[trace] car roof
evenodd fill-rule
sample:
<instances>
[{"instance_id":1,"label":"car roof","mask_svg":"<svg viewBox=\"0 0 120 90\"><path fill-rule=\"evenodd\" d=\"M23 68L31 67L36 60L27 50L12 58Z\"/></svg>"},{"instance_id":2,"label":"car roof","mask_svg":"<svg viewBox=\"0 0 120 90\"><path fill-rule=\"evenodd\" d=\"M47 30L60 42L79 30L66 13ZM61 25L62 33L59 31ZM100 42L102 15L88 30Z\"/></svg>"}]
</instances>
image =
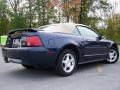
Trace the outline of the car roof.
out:
<instances>
[{"instance_id":1,"label":"car roof","mask_svg":"<svg viewBox=\"0 0 120 90\"><path fill-rule=\"evenodd\" d=\"M53 26L54 27L55 25L55 29L52 30L52 32L56 32L67 33L72 34L73 31L75 27L73 26L76 26L72 23L61 23L57 24L52 24L39 27L39 29L43 29L48 27L51 26L49 27ZM49 29L48 32L50 31L51 32Z\"/></svg>"},{"instance_id":2,"label":"car roof","mask_svg":"<svg viewBox=\"0 0 120 90\"><path fill-rule=\"evenodd\" d=\"M52 29L52 32L56 32L57 29L57 32L65 33L72 34L74 29L75 29L76 26L81 26L91 28L87 26L82 24L70 23L59 23L57 24L52 24L39 27L38 30L40 29L41 30L45 30L43 29L51 26L55 26L56 30ZM51 32L49 28L48 33L50 31Z\"/></svg>"},{"instance_id":3,"label":"car roof","mask_svg":"<svg viewBox=\"0 0 120 90\"><path fill-rule=\"evenodd\" d=\"M70 23L56 23L58 24L53 24L45 25L38 28L40 28L49 26L53 26L56 25L54 26L64 25L72 27L80 25L79 26L89 27L90 28L89 26L82 24Z\"/></svg>"}]
</instances>

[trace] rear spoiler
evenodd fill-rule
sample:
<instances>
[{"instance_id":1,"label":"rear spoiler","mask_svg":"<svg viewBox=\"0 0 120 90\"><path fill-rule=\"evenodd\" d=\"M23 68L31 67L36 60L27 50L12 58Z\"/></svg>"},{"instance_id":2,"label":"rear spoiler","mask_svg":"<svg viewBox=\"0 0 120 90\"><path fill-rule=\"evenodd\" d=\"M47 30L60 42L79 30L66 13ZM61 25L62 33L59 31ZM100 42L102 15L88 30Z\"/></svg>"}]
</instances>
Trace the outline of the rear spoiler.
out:
<instances>
[{"instance_id":1,"label":"rear spoiler","mask_svg":"<svg viewBox=\"0 0 120 90\"><path fill-rule=\"evenodd\" d=\"M37 30L32 28L26 28L22 29L18 29L12 30L8 33L8 35L13 34L18 31L24 31L33 32L37 32Z\"/></svg>"},{"instance_id":2,"label":"rear spoiler","mask_svg":"<svg viewBox=\"0 0 120 90\"><path fill-rule=\"evenodd\" d=\"M15 29L15 30L12 30L10 32L8 32L8 38L7 38L7 42L6 44L5 47L11 47L11 41L10 42L8 38L10 38L10 37L14 37L14 35L16 32L19 32L21 33L25 31L25 32L37 32L37 29L33 29L33 28L22 28L22 29ZM18 33L18 35L21 35ZM12 36L13 35L13 36Z\"/></svg>"}]
</instances>

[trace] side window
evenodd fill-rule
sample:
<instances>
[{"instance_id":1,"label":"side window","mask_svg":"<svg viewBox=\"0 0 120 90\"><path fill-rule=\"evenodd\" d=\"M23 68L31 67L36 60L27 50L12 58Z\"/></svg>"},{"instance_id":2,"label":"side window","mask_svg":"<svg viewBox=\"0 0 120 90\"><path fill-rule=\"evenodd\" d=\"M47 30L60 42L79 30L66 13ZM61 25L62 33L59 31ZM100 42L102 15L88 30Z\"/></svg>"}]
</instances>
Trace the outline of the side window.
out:
<instances>
[{"instance_id":1,"label":"side window","mask_svg":"<svg viewBox=\"0 0 120 90\"><path fill-rule=\"evenodd\" d=\"M98 34L93 31L90 29L86 27L78 26L77 27L80 32L82 36L86 37L90 37L94 38L98 37Z\"/></svg>"},{"instance_id":2,"label":"side window","mask_svg":"<svg viewBox=\"0 0 120 90\"><path fill-rule=\"evenodd\" d=\"M75 27L73 31L73 34L77 36L80 36L80 34L77 28Z\"/></svg>"}]
</instances>

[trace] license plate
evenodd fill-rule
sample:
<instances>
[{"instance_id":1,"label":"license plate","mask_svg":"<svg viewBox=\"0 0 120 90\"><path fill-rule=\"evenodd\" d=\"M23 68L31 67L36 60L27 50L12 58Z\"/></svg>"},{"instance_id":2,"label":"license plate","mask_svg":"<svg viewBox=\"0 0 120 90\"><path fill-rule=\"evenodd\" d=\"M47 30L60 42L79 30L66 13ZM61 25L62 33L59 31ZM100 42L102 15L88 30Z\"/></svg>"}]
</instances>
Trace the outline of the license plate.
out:
<instances>
[{"instance_id":1,"label":"license plate","mask_svg":"<svg viewBox=\"0 0 120 90\"><path fill-rule=\"evenodd\" d=\"M8 61L11 62L18 63L22 63L22 61L23 60L19 59L8 58Z\"/></svg>"},{"instance_id":2,"label":"license plate","mask_svg":"<svg viewBox=\"0 0 120 90\"><path fill-rule=\"evenodd\" d=\"M13 45L17 47L20 47L21 45L21 40L19 39L13 39Z\"/></svg>"}]
</instances>

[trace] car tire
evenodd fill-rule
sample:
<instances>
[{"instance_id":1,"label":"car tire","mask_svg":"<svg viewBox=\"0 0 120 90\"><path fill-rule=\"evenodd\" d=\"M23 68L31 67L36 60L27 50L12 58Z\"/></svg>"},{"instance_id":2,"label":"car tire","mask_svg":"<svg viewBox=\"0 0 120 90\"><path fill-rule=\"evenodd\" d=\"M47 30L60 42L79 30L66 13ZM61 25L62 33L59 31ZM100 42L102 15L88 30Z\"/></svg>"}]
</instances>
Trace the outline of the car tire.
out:
<instances>
[{"instance_id":1,"label":"car tire","mask_svg":"<svg viewBox=\"0 0 120 90\"><path fill-rule=\"evenodd\" d=\"M9 63L8 58L7 57L3 57L5 62L5 63Z\"/></svg>"},{"instance_id":2,"label":"car tire","mask_svg":"<svg viewBox=\"0 0 120 90\"><path fill-rule=\"evenodd\" d=\"M22 64L23 67L27 69L34 69L35 67L28 65L26 65Z\"/></svg>"},{"instance_id":3,"label":"car tire","mask_svg":"<svg viewBox=\"0 0 120 90\"><path fill-rule=\"evenodd\" d=\"M107 60L105 61L110 64L117 62L119 58L119 53L117 49L113 48L111 48L109 52L109 56Z\"/></svg>"},{"instance_id":4,"label":"car tire","mask_svg":"<svg viewBox=\"0 0 120 90\"><path fill-rule=\"evenodd\" d=\"M73 74L73 73L76 69L77 64L77 60L75 52L69 49L65 49L59 56L56 64L56 68L55 69L57 74L63 76L69 76L69 75Z\"/></svg>"}]
</instances>

